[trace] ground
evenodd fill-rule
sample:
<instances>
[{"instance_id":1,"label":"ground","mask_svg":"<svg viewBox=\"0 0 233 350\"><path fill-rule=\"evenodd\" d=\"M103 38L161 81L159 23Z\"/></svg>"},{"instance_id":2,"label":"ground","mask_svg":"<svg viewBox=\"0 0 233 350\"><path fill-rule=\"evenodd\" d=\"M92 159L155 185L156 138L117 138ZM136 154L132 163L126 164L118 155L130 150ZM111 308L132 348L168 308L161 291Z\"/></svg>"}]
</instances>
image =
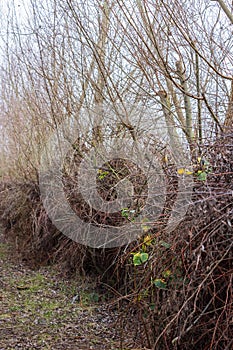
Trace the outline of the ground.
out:
<instances>
[{"instance_id":1,"label":"ground","mask_svg":"<svg viewBox=\"0 0 233 350\"><path fill-rule=\"evenodd\" d=\"M53 267L42 267L36 270L31 269L13 257L13 247L5 241L2 234L0 234L0 350L11 349L25 349L80 350L100 349L113 350L120 349L124 350L136 348L129 333L122 342L122 334L119 330L119 312L112 302L101 301L102 297L84 280L78 278L74 279L66 279L60 275L58 270Z\"/></svg>"}]
</instances>

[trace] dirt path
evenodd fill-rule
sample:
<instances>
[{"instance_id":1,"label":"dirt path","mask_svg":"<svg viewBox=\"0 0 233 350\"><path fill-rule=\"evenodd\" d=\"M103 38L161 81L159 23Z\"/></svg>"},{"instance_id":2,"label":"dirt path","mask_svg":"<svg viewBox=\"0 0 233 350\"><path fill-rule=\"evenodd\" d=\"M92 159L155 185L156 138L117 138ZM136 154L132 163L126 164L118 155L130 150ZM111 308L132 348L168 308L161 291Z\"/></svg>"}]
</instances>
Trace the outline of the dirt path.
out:
<instances>
[{"instance_id":1,"label":"dirt path","mask_svg":"<svg viewBox=\"0 0 233 350\"><path fill-rule=\"evenodd\" d=\"M117 316L117 312L113 310L110 311L107 304L98 302L99 295L85 282L80 282L62 279L54 269L50 267L42 268L37 271L32 270L20 263L13 261L11 257L12 249L4 240L0 234L0 346L0 350L11 349L41 349L64 350L105 349L109 350L114 349L132 349L133 347L126 343L122 347L119 337L116 333Z\"/></svg>"}]
</instances>

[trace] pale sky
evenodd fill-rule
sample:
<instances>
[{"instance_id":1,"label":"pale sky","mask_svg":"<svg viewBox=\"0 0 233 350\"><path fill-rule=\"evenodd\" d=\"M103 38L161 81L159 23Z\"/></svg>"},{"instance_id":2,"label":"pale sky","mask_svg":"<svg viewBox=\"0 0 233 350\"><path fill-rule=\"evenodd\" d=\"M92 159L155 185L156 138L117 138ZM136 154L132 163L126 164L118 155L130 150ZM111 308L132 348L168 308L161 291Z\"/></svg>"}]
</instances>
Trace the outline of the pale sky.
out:
<instances>
[{"instance_id":1,"label":"pale sky","mask_svg":"<svg viewBox=\"0 0 233 350\"><path fill-rule=\"evenodd\" d=\"M7 20L14 18L14 22L16 18L19 26L26 22L27 19L29 15L30 4L31 0L0 0L0 19L1 23L0 36L3 37L6 35L7 29Z\"/></svg>"}]
</instances>

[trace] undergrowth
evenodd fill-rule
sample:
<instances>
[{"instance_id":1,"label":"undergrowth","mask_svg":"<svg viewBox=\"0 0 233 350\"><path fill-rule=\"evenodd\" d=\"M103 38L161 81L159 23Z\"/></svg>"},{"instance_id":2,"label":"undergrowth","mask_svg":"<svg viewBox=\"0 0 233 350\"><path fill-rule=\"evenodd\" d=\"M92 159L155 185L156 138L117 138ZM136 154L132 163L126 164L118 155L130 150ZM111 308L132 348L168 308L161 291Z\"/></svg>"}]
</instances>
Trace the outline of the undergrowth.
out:
<instances>
[{"instance_id":1,"label":"undergrowth","mask_svg":"<svg viewBox=\"0 0 233 350\"><path fill-rule=\"evenodd\" d=\"M233 309L233 293L232 288L233 268L233 231L232 226L233 202L233 134L229 133L220 137L212 144L204 146L202 152L206 163L197 164L193 174L178 174L182 176L194 176L194 188L189 208L184 219L172 233L166 233L166 223L171 212L171 204L177 194L177 173L174 174L174 169L165 169L170 199L169 204L151 229L145 221L142 226L143 234L138 240L123 247L107 249L92 249L77 243L64 236L54 227L42 205L38 183L34 181L16 181L9 179L1 182L1 218L5 228L5 235L13 241L21 257L31 265L38 265L55 263L60 265L65 274L93 274L99 276L99 287L105 288L115 295L115 304L120 305L122 311L119 317L119 325L124 328L126 323L135 320L142 339L142 345L152 349L200 349L231 350L233 343L232 337L233 327L232 317ZM105 169L101 169L97 183L105 201L116 197L116 193L109 191L116 182L116 178ZM133 220L138 203L133 202L128 208L124 208L118 216L118 225L128 220ZM71 182L74 178L71 172L64 180L64 185L69 196L73 193L76 183ZM146 195L147 191L142 173L134 177L137 196L141 187ZM117 160L109 166L117 168L121 167L122 176L128 175L128 169L132 169L132 164L122 164ZM84 218L87 214L80 198L76 195L70 199L73 206L79 202L77 213L84 208L82 214ZM110 224L116 217L108 218L99 216L97 221ZM133 168L134 173L138 170Z\"/></svg>"}]
</instances>

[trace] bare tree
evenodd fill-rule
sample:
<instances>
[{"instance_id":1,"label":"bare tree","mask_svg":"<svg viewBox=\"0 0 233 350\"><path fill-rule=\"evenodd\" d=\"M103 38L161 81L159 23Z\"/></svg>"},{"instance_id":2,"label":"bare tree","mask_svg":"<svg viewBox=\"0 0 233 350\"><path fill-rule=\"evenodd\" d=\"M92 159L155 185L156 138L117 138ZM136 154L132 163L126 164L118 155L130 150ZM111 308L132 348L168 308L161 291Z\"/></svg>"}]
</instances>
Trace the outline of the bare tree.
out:
<instances>
[{"instance_id":1,"label":"bare tree","mask_svg":"<svg viewBox=\"0 0 233 350\"><path fill-rule=\"evenodd\" d=\"M42 144L45 135L57 128L67 116L76 118L84 106L94 108L98 103L99 109L105 103L111 103L117 111L117 103L124 109L125 100L135 106L155 106L158 115L164 115L170 129L176 127L176 136L186 139L192 148L196 141L201 145L203 140L217 130L223 130L223 126L232 126L232 89L230 85L232 80L232 35L224 12L217 1L207 2L203 0L198 4L174 0L170 3L161 0L153 4L142 0L136 2L106 1L90 0L86 2L76 2L55 0L48 2L42 0L38 2L31 1L31 6L28 10L28 19L22 24L17 18L16 11L9 11L5 40L5 60L2 66L5 90L10 92L1 97L5 105L4 110L20 143L26 140L16 129L22 127L19 121L15 120L17 113L10 112L13 99L22 109L22 100L27 112L22 112L32 129L27 135L31 134L30 142ZM135 139L131 119L126 115L124 119L118 112L118 126L130 132ZM94 130L93 139L97 138L101 142L103 131L98 123L98 128Z\"/></svg>"}]
</instances>

